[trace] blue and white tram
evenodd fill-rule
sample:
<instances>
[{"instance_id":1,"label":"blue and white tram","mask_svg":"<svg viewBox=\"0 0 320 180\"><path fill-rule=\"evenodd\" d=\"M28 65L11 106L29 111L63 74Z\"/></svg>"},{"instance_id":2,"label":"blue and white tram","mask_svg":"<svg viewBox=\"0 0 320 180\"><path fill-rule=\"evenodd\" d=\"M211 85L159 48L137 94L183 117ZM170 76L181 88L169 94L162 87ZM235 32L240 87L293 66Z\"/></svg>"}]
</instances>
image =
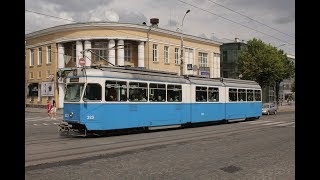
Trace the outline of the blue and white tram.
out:
<instances>
[{"instance_id":1,"label":"blue and white tram","mask_svg":"<svg viewBox=\"0 0 320 180\"><path fill-rule=\"evenodd\" d=\"M62 132L75 132L80 134L95 133L99 133L110 130L114 130L134 128L146 128L158 126L181 125L193 123L230 120L237 119L259 118L261 115L261 88L256 82L244 80L228 79L214 79L194 77L179 76L173 73L137 69L120 67L102 67L98 68L74 69L68 76L66 80L66 92L64 102L64 121L60 125Z\"/></svg>"}]
</instances>

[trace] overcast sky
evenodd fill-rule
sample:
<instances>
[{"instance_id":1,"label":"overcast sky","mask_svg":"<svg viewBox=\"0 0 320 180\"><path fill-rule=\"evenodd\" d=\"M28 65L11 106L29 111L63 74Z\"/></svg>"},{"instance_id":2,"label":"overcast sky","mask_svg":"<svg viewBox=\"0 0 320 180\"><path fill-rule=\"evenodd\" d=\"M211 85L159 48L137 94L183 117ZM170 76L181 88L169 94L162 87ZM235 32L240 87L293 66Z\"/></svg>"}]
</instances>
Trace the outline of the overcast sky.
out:
<instances>
[{"instance_id":1,"label":"overcast sky","mask_svg":"<svg viewBox=\"0 0 320 180\"><path fill-rule=\"evenodd\" d=\"M189 8L190 12L186 15L183 25L183 32L187 34L218 40L224 42L228 42L233 41L236 37L242 40L246 41L255 37L280 49L289 54L295 55L295 0L25 0L25 34L49 27L77 22L98 21L107 21L140 24L143 22L150 24L150 18L159 18L159 27L175 31L180 27L184 15Z\"/></svg>"}]
</instances>

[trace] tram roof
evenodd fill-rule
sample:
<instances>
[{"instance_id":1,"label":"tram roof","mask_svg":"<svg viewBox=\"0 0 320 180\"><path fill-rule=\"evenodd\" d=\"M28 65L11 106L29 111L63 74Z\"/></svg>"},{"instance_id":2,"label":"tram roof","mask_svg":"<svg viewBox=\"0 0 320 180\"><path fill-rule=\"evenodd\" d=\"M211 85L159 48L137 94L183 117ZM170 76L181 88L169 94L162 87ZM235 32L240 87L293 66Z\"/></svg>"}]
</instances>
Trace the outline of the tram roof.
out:
<instances>
[{"instance_id":1,"label":"tram roof","mask_svg":"<svg viewBox=\"0 0 320 180\"><path fill-rule=\"evenodd\" d=\"M64 68L62 69L72 71L77 70L78 76L97 77L101 77L121 79L133 79L149 81L156 81L180 83L188 83L203 85L222 86L233 87L252 88L256 88L260 89L261 88L257 82L249 80L236 79L226 78L211 78L189 75L191 76L180 76L176 73L163 71L154 70L150 70L136 67L129 67L123 66L125 67L105 66L90 66L92 67L80 68ZM72 76L72 73L68 74Z\"/></svg>"}]
</instances>

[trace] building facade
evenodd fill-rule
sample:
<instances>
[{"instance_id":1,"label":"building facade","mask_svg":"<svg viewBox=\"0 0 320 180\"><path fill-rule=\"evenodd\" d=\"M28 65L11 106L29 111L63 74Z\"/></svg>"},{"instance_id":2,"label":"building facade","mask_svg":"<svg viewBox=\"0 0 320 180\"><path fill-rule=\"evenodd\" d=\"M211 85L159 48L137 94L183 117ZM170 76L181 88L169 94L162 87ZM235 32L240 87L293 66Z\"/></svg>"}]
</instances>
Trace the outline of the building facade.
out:
<instances>
[{"instance_id":1,"label":"building facade","mask_svg":"<svg viewBox=\"0 0 320 180\"><path fill-rule=\"evenodd\" d=\"M289 100L295 100L295 94L296 93L292 92L292 87L295 80L295 78L290 78L292 79L286 79L281 82L279 88L279 97L282 101L287 102L289 98ZM287 58L295 65L295 56L293 55L287 54Z\"/></svg>"},{"instance_id":2,"label":"building facade","mask_svg":"<svg viewBox=\"0 0 320 180\"><path fill-rule=\"evenodd\" d=\"M60 69L97 65L114 66L125 66L138 67L147 69L174 72L180 75L181 45L183 40L182 75L198 75L213 78L220 78L220 47L221 43L215 41L181 33L160 28L155 25L152 26L133 24L102 22L88 22L63 25L37 31L26 35L26 57L25 61L26 71L26 106L45 106L47 100L55 99L57 103L58 108L63 108L64 90L64 82L56 76Z\"/></svg>"},{"instance_id":3,"label":"building facade","mask_svg":"<svg viewBox=\"0 0 320 180\"><path fill-rule=\"evenodd\" d=\"M241 43L238 38L235 38L235 41L230 43L224 43L220 46L221 54L221 62L220 66L221 72L221 77L239 79L239 75L241 76L238 69L238 58L240 54L240 51L247 47L247 45L242 41Z\"/></svg>"}]
</instances>

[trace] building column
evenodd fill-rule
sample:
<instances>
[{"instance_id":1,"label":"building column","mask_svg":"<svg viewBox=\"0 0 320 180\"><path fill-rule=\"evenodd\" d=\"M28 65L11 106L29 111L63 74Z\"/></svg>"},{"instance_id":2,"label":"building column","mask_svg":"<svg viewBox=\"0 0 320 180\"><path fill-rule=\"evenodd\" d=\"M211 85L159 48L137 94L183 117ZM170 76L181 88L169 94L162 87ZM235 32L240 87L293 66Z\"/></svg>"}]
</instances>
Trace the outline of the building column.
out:
<instances>
[{"instance_id":1,"label":"building column","mask_svg":"<svg viewBox=\"0 0 320 180\"><path fill-rule=\"evenodd\" d=\"M124 66L124 40L118 40L117 45L118 49L117 47L117 65L122 66Z\"/></svg>"},{"instance_id":2,"label":"building column","mask_svg":"<svg viewBox=\"0 0 320 180\"><path fill-rule=\"evenodd\" d=\"M144 62L144 42L142 41L140 41L138 45L138 67L145 67Z\"/></svg>"},{"instance_id":3,"label":"building column","mask_svg":"<svg viewBox=\"0 0 320 180\"><path fill-rule=\"evenodd\" d=\"M83 57L83 54L81 53L83 50L83 45L81 41L76 41L76 67L77 67L81 66L79 64L79 59Z\"/></svg>"},{"instance_id":4,"label":"building column","mask_svg":"<svg viewBox=\"0 0 320 180\"><path fill-rule=\"evenodd\" d=\"M115 64L115 41L113 40L109 40L108 47L109 51L108 55L109 53L108 58L109 62L113 64L114 66Z\"/></svg>"},{"instance_id":5,"label":"building column","mask_svg":"<svg viewBox=\"0 0 320 180\"><path fill-rule=\"evenodd\" d=\"M216 69L216 77L214 78L220 78L220 54L216 54L216 58L215 56L216 62L216 66L217 64Z\"/></svg>"},{"instance_id":6,"label":"building column","mask_svg":"<svg viewBox=\"0 0 320 180\"><path fill-rule=\"evenodd\" d=\"M214 52L213 52L211 53L210 54L210 59L208 56L208 61L211 62L213 63L209 63L210 73L210 78L214 78L216 74L216 66Z\"/></svg>"},{"instance_id":7,"label":"building column","mask_svg":"<svg viewBox=\"0 0 320 180\"><path fill-rule=\"evenodd\" d=\"M64 53L65 55L64 48L63 44L59 43L58 46L58 68L64 68L65 66Z\"/></svg>"},{"instance_id":8,"label":"building column","mask_svg":"<svg viewBox=\"0 0 320 180\"><path fill-rule=\"evenodd\" d=\"M63 108L64 99L65 93L65 85L62 79L60 79L62 78L58 79L58 104L57 102L58 108ZM58 69L60 68L64 68L65 66L65 55L64 48L63 44L59 43L58 46Z\"/></svg>"},{"instance_id":9,"label":"building column","mask_svg":"<svg viewBox=\"0 0 320 180\"><path fill-rule=\"evenodd\" d=\"M92 64L91 59L92 59L91 56L91 52L89 51L85 51L84 56L86 62L86 66L91 66L91 62ZM91 41L86 40L84 43L84 50L91 49Z\"/></svg>"}]
</instances>

